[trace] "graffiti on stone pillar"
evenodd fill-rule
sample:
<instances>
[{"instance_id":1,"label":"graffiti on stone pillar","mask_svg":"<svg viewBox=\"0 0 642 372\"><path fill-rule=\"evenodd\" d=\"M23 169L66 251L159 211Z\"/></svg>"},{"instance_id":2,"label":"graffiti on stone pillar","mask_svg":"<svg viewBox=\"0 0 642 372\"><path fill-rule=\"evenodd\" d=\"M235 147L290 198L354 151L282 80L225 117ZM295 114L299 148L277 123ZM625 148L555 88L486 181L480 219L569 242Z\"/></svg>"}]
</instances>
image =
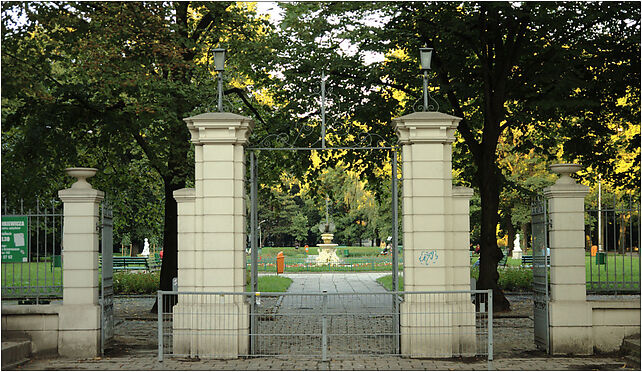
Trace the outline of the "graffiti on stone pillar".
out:
<instances>
[{"instance_id":1,"label":"graffiti on stone pillar","mask_svg":"<svg viewBox=\"0 0 642 372\"><path fill-rule=\"evenodd\" d=\"M438 255L436 251L432 250L428 251L423 251L419 257L418 259L419 263L424 265L427 266L437 263L438 259Z\"/></svg>"}]
</instances>

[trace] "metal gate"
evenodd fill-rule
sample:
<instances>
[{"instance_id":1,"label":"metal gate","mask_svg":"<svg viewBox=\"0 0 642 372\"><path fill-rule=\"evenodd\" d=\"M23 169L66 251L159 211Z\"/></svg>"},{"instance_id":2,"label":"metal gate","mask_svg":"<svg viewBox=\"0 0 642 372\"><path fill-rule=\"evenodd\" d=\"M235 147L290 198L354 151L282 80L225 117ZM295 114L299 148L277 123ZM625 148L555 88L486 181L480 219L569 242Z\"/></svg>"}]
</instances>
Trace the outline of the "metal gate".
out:
<instances>
[{"instance_id":1,"label":"metal gate","mask_svg":"<svg viewBox=\"0 0 642 372\"><path fill-rule=\"evenodd\" d=\"M110 343L113 338L114 332L113 297L114 293L113 286L113 216L111 208L107 202L103 202L101 212L101 241L102 263L100 304L101 308L101 354L104 355L105 348Z\"/></svg>"},{"instance_id":2,"label":"metal gate","mask_svg":"<svg viewBox=\"0 0 642 372\"><path fill-rule=\"evenodd\" d=\"M543 196L539 196L532 202L532 228L533 274L532 286L533 290L534 341L537 347L544 350L549 353L550 349L549 308L549 294L548 271L550 262L548 244L548 238L549 222L547 210L547 201Z\"/></svg>"},{"instance_id":3,"label":"metal gate","mask_svg":"<svg viewBox=\"0 0 642 372\"><path fill-rule=\"evenodd\" d=\"M158 304L164 304L176 297L189 306L176 307L166 312L159 312L157 321L158 333L158 361L164 361L165 357L210 359L246 357L285 357L299 361L309 359L324 361L342 359L352 360L356 357L410 357L400 349L397 342L402 334L396 319L398 315L391 311L394 302L407 301L416 304L403 315L415 326L405 328L403 335L407 342L419 342L425 347L411 357L427 358L439 358L487 356L490 371L493 359L493 323L492 290L472 290L467 291L423 291L363 293L267 293L239 292L192 292L158 291ZM228 325L238 322L245 325L229 309L248 302L254 303L250 316L256 324L249 334ZM250 349L246 348L247 335L250 340ZM159 305L159 309L168 308Z\"/></svg>"},{"instance_id":4,"label":"metal gate","mask_svg":"<svg viewBox=\"0 0 642 372\"><path fill-rule=\"evenodd\" d=\"M328 100L332 95L330 90L326 91L326 75L322 74L320 89L315 95L319 96L321 118L320 133L315 133L316 126L301 125L300 127L295 126L292 133L271 133L260 139L250 138L252 145L247 148L249 152L250 202L250 227L251 271L250 280L252 292L258 292L258 251L259 247L258 228L258 205L259 153L263 151L270 153L274 151L315 151L319 152L336 150L349 151L386 151L390 158L392 173L391 177L392 211L392 238L390 242L391 246L392 286L394 290L398 289L399 278L398 271L399 262L398 221L398 163L397 159L399 152L398 146L376 134L366 133L359 135L348 133L340 117L341 113L338 102L333 102L331 106L337 108L332 115L327 109ZM390 305L394 328L392 344L397 351L399 347L399 301L392 301ZM257 343L255 337L258 325L257 320L253 316L250 320L252 351ZM326 143L326 134L331 134L335 141L331 145ZM255 303L251 301L251 312L256 315L257 307ZM329 125L325 123L328 117Z\"/></svg>"}]
</instances>

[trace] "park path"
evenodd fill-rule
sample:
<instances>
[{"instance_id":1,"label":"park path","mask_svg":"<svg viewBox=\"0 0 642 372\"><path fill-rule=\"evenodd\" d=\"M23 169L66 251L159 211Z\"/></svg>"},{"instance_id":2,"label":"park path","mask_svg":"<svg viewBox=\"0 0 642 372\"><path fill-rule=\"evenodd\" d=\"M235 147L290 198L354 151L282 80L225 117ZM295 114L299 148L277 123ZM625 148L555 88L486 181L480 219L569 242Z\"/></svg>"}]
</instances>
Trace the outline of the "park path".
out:
<instances>
[{"instance_id":1,"label":"park path","mask_svg":"<svg viewBox=\"0 0 642 372\"><path fill-rule=\"evenodd\" d=\"M328 310L332 312L340 312L345 314L371 312L390 313L392 309L392 295L376 295L387 291L375 279L388 274L387 272L378 272L376 273L331 273L309 274L284 274L294 281L285 293L289 294L284 297L280 309L287 310L296 309L306 311L319 311L322 306L322 297L307 294L320 293L325 290L328 294Z\"/></svg>"}]
</instances>

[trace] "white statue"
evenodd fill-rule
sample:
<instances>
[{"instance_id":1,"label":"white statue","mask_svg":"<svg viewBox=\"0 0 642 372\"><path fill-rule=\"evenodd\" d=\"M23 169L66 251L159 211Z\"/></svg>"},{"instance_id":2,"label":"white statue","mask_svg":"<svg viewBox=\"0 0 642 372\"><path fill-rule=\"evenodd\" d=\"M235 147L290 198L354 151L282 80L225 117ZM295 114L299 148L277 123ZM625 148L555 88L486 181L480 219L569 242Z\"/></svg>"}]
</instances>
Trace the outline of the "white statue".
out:
<instances>
[{"instance_id":1,"label":"white statue","mask_svg":"<svg viewBox=\"0 0 642 372\"><path fill-rule=\"evenodd\" d=\"M150 255L149 244L148 239L146 238L144 238L144 247L142 252L141 255L147 257Z\"/></svg>"},{"instance_id":2,"label":"white statue","mask_svg":"<svg viewBox=\"0 0 642 372\"><path fill-rule=\"evenodd\" d=\"M521 259L522 257L522 252L520 244L520 235L518 232L514 241L514 245L512 253L512 258L515 259Z\"/></svg>"}]
</instances>

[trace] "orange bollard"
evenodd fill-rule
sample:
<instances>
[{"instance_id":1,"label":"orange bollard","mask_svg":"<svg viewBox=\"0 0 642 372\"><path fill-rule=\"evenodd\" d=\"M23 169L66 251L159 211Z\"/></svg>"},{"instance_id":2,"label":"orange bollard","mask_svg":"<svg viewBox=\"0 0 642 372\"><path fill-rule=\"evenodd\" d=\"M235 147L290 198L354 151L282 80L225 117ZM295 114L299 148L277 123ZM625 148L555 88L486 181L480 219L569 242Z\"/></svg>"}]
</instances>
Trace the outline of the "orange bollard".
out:
<instances>
[{"instance_id":1,"label":"orange bollard","mask_svg":"<svg viewBox=\"0 0 642 372\"><path fill-rule=\"evenodd\" d=\"M284 261L284 255L282 251L278 253L276 257L277 265L277 274L282 274L284 271L285 266Z\"/></svg>"},{"instance_id":2,"label":"orange bollard","mask_svg":"<svg viewBox=\"0 0 642 372\"><path fill-rule=\"evenodd\" d=\"M595 257L598 249L598 246L594 245L591 248L591 256L594 257Z\"/></svg>"}]
</instances>

